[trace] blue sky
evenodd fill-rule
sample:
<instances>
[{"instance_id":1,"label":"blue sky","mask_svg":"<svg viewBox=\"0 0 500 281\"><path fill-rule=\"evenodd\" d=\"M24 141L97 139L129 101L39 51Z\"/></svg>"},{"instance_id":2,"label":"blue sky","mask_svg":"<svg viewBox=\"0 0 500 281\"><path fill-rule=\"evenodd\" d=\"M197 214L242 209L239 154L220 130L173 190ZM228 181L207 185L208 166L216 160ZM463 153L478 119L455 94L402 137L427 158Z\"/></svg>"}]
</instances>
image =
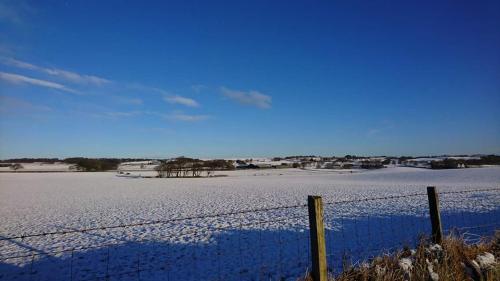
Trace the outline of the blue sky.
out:
<instances>
[{"instance_id":1,"label":"blue sky","mask_svg":"<svg viewBox=\"0 0 500 281\"><path fill-rule=\"evenodd\" d=\"M404 155L500 153L500 1L125 1L22 1L0 0L0 158L23 157L168 157L181 155L203 157L271 156L304 154L335 155L355 154L376 155Z\"/></svg>"}]
</instances>

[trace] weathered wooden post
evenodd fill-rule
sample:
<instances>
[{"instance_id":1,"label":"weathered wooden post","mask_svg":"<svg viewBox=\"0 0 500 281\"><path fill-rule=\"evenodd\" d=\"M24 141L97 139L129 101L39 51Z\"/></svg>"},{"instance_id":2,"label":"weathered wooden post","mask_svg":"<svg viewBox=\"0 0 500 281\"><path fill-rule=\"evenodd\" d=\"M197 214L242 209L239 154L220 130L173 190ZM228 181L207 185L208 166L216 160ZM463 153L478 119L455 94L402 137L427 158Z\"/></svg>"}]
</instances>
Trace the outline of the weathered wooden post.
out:
<instances>
[{"instance_id":1,"label":"weathered wooden post","mask_svg":"<svg viewBox=\"0 0 500 281\"><path fill-rule=\"evenodd\" d=\"M319 196L308 196L308 210L309 214L310 234L311 249L312 265L312 276L314 281L327 281L327 271L326 252L325 239L323 219L323 209L322 198Z\"/></svg>"},{"instance_id":2,"label":"weathered wooden post","mask_svg":"<svg viewBox=\"0 0 500 281\"><path fill-rule=\"evenodd\" d=\"M432 242L439 244L442 242L442 228L439 207L439 202L437 189L433 186L427 187L427 192L429 204L429 208L432 227Z\"/></svg>"}]
</instances>

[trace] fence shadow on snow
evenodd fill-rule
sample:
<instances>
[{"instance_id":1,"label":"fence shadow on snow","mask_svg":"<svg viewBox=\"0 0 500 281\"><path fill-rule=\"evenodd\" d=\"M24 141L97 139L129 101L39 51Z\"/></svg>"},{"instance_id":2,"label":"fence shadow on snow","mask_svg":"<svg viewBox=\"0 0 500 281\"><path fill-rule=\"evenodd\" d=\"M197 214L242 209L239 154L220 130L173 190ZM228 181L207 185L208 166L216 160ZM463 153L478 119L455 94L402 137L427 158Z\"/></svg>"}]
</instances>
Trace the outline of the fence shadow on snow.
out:
<instances>
[{"instance_id":1,"label":"fence shadow on snow","mask_svg":"<svg viewBox=\"0 0 500 281\"><path fill-rule=\"evenodd\" d=\"M86 229L71 229L63 228L59 231L13 237L0 237L0 280L188 280L295 280L311 268L310 234L307 205L298 205L203 216L181 219ZM431 231L427 193L372 198L363 198L346 201L324 201L324 218L327 262L329 273L337 274L346 267L405 246L414 247L421 235L430 235ZM474 242L498 229L500 222L500 189L446 191L440 194L441 216L445 233L457 233ZM464 202L484 205L485 212L469 212L464 208L457 208L457 204Z\"/></svg>"}]
</instances>

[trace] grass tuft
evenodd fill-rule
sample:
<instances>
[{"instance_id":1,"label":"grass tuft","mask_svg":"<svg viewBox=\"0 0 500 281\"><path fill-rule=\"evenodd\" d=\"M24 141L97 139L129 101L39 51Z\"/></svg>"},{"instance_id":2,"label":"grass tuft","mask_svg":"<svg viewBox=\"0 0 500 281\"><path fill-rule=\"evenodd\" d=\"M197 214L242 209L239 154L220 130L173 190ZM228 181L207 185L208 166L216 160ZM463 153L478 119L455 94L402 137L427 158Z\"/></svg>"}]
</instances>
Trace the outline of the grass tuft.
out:
<instances>
[{"instance_id":1,"label":"grass tuft","mask_svg":"<svg viewBox=\"0 0 500 281\"><path fill-rule=\"evenodd\" d=\"M336 281L455 281L500 281L500 230L495 235L476 244L468 244L463 237L449 236L444 239L441 245L435 245L423 238L415 250L403 249L389 255L385 255L374 258L371 262L347 269L335 278ZM298 280L305 281L313 281L311 277L307 276ZM334 280L333 276L329 279Z\"/></svg>"}]
</instances>

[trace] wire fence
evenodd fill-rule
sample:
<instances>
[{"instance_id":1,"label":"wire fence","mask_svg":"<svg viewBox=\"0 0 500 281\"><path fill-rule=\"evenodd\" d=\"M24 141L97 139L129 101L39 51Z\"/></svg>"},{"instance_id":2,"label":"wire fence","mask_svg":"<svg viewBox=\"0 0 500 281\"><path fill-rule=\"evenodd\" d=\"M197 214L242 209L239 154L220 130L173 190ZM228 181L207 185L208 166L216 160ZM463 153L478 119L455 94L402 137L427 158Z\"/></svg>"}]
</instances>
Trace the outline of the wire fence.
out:
<instances>
[{"instance_id":1,"label":"wire fence","mask_svg":"<svg viewBox=\"0 0 500 281\"><path fill-rule=\"evenodd\" d=\"M72 229L61 227L57 231L0 237L0 280L225 280L296 280L311 268L310 237L307 204L298 204L255 210L245 210L216 214L203 215L81 229ZM331 273L337 274L347 267L369 260L375 256L406 246L413 247L418 242L420 235L430 235L431 229L426 192L417 194L391 195L374 198L355 198L351 200L324 200L324 215L328 268ZM498 229L500 222L500 188L440 192L443 227L445 232L459 234L474 242ZM471 212L473 206L481 206L481 212Z\"/></svg>"},{"instance_id":2,"label":"wire fence","mask_svg":"<svg viewBox=\"0 0 500 281\"><path fill-rule=\"evenodd\" d=\"M309 239L307 209L307 205L295 205L253 210L247 210L166 220L81 229L66 229L52 232L28 234L0 238L1 248L15 248L7 252L2 250L0 257L0 280L250 280L278 280L284 277L300 274L309 266ZM74 245L67 248L63 245Z\"/></svg>"},{"instance_id":3,"label":"wire fence","mask_svg":"<svg viewBox=\"0 0 500 281\"><path fill-rule=\"evenodd\" d=\"M375 257L405 247L415 247L423 236L429 237L432 231L429 210L428 193L417 193L413 194L390 196L357 200L330 202L325 203L324 217L326 230L325 235L327 251L328 270L335 275L351 267L370 260ZM442 223L445 235L451 234L463 237L470 243L480 242L482 238L493 235L500 226L500 188L491 188L487 189L475 189L441 192L439 193ZM391 207L404 204L400 209ZM479 205L481 211L470 211L477 210Z\"/></svg>"},{"instance_id":4,"label":"wire fence","mask_svg":"<svg viewBox=\"0 0 500 281\"><path fill-rule=\"evenodd\" d=\"M410 245L416 242L419 233L429 233L427 228L428 220L426 194L413 194L406 197L387 197L374 200L368 200L360 202L345 202L329 203L325 204L326 241L329 265L329 269L335 274L340 272L349 267L379 254L383 251L389 251L406 244ZM411 212L406 213L402 212L394 213L388 206L395 204L400 200L411 198ZM348 213L345 210L356 210Z\"/></svg>"},{"instance_id":5,"label":"wire fence","mask_svg":"<svg viewBox=\"0 0 500 281\"><path fill-rule=\"evenodd\" d=\"M443 224L443 230L445 234L451 234L463 237L467 241L471 243L476 243L486 236L491 236L496 230L500 229L500 189L487 189L485 190L465 191L461 193L453 192L440 192L441 217ZM479 205L483 211L479 212L471 211L478 207ZM468 194L468 197L454 196L457 194Z\"/></svg>"}]
</instances>

